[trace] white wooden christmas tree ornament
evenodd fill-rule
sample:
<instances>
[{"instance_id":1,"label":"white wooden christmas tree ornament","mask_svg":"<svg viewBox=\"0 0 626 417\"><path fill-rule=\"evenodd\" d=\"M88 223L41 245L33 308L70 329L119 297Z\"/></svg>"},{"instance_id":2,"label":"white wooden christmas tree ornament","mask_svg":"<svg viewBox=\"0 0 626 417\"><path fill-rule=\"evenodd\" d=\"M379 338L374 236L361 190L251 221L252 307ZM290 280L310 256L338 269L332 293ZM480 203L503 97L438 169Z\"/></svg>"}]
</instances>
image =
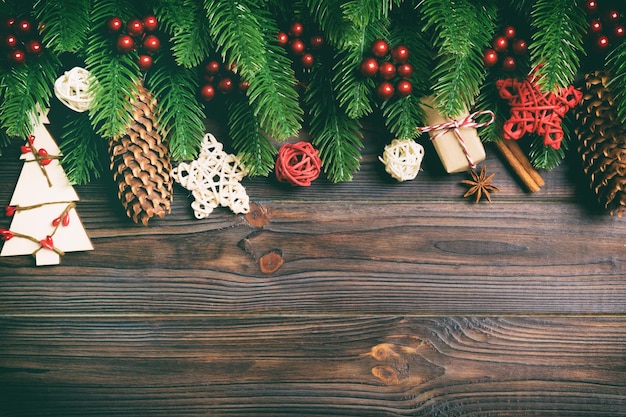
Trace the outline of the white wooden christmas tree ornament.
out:
<instances>
[{"instance_id":1,"label":"white wooden christmas tree ornament","mask_svg":"<svg viewBox=\"0 0 626 417\"><path fill-rule=\"evenodd\" d=\"M9 205L5 209L6 214L13 218L9 229L0 229L0 238L5 241L0 256L11 256L31 254L35 257L37 266L60 264L61 256L68 252L94 250L75 208L75 202L79 200L78 196L68 179L59 161L61 151L41 121L48 121L44 114L39 117L40 123L34 126L33 133L22 147L21 159L25 161Z\"/></svg>"}]
</instances>

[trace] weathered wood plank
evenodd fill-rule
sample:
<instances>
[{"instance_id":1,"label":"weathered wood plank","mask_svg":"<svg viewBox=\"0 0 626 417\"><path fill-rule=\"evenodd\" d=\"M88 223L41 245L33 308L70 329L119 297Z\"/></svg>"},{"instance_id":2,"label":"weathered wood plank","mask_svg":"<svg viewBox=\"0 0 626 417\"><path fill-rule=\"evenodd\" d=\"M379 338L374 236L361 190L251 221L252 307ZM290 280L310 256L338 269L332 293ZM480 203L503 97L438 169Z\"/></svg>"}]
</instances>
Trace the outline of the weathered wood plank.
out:
<instances>
[{"instance_id":1,"label":"weathered wood plank","mask_svg":"<svg viewBox=\"0 0 626 417\"><path fill-rule=\"evenodd\" d=\"M171 416L214 415L244 416L263 415L426 416L550 416L626 416L626 368L623 361L626 348L626 320L610 318L526 318L456 317L448 318L380 317L265 317L251 318L193 316L189 317L105 318L0 318L0 414L4 417L38 415L42 416L129 415Z\"/></svg>"}]
</instances>

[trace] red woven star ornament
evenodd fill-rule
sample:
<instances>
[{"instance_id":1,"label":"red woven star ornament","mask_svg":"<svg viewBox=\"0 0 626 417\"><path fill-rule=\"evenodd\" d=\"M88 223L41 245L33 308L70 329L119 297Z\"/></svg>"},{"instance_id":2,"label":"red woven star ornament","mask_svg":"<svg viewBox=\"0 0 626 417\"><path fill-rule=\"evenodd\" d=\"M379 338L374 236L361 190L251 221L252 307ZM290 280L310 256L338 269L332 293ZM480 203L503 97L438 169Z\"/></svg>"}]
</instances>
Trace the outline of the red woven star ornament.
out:
<instances>
[{"instance_id":1,"label":"red woven star ornament","mask_svg":"<svg viewBox=\"0 0 626 417\"><path fill-rule=\"evenodd\" d=\"M527 133L535 133L543 137L544 145L559 149L564 135L562 124L562 119L569 110L577 105L584 94L572 86L565 88L559 88L556 93L550 92L542 92L537 84L537 78L534 70L525 80L521 81L514 78L510 78L496 81L496 87L501 97L509 102L510 108L510 117L503 126L503 135L505 139L519 139Z\"/></svg>"}]
</instances>

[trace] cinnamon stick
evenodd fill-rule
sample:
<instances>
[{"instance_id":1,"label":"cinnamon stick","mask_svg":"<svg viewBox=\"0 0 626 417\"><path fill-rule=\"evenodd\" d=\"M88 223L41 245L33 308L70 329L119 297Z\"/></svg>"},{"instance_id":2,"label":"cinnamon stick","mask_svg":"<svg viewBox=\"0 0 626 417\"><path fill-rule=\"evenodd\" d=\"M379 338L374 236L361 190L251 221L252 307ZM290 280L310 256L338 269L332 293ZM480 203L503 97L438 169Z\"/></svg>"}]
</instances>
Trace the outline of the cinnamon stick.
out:
<instances>
[{"instance_id":1,"label":"cinnamon stick","mask_svg":"<svg viewBox=\"0 0 626 417\"><path fill-rule=\"evenodd\" d=\"M532 166L532 165L524 153L519 146L516 141L503 139L496 142L496 146L511 168L517 175L523 184L529 192L537 192L546 183L541 176Z\"/></svg>"}]
</instances>

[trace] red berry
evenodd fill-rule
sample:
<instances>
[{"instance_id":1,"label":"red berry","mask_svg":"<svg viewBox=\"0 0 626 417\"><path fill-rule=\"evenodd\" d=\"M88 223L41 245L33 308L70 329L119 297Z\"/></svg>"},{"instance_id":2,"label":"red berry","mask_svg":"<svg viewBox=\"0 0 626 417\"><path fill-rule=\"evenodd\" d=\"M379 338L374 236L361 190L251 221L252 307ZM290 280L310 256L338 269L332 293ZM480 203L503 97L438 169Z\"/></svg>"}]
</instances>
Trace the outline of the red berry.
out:
<instances>
[{"instance_id":1,"label":"red berry","mask_svg":"<svg viewBox=\"0 0 626 417\"><path fill-rule=\"evenodd\" d=\"M526 41L522 39L515 39L512 45L513 52L518 55L524 55L527 53L528 47Z\"/></svg>"},{"instance_id":2,"label":"red berry","mask_svg":"<svg viewBox=\"0 0 626 417\"><path fill-rule=\"evenodd\" d=\"M615 22L619 20L620 19L620 15L619 11L615 10L610 10L607 14L607 19L612 22Z\"/></svg>"},{"instance_id":3,"label":"red berry","mask_svg":"<svg viewBox=\"0 0 626 417\"><path fill-rule=\"evenodd\" d=\"M134 36L139 36L143 35L144 31L144 26L143 21L137 18L135 18L128 21L127 26L126 28L129 35Z\"/></svg>"},{"instance_id":4,"label":"red berry","mask_svg":"<svg viewBox=\"0 0 626 417\"><path fill-rule=\"evenodd\" d=\"M148 32L152 32L158 29L158 21L156 17L152 15L147 16L143 18L143 23L144 29Z\"/></svg>"},{"instance_id":5,"label":"red berry","mask_svg":"<svg viewBox=\"0 0 626 417\"><path fill-rule=\"evenodd\" d=\"M249 86L249 81L240 80L238 87L240 92L243 93L244 93L248 90Z\"/></svg>"},{"instance_id":6,"label":"red berry","mask_svg":"<svg viewBox=\"0 0 626 417\"><path fill-rule=\"evenodd\" d=\"M143 43L143 47L146 51L151 53L156 52L160 49L160 41L158 37L154 35L149 35L144 38Z\"/></svg>"},{"instance_id":7,"label":"red berry","mask_svg":"<svg viewBox=\"0 0 626 417\"><path fill-rule=\"evenodd\" d=\"M394 64L390 62L387 61L380 64L378 72L380 77L385 80L389 80L396 76L396 68Z\"/></svg>"},{"instance_id":8,"label":"red berry","mask_svg":"<svg viewBox=\"0 0 626 417\"><path fill-rule=\"evenodd\" d=\"M284 47L285 46L288 44L289 39L288 35L284 32L283 33L282 31L277 34L277 41L279 45Z\"/></svg>"},{"instance_id":9,"label":"red berry","mask_svg":"<svg viewBox=\"0 0 626 417\"><path fill-rule=\"evenodd\" d=\"M503 31L503 35L504 35L506 39L510 40L515 38L516 34L516 29L512 26L507 26Z\"/></svg>"},{"instance_id":10,"label":"red berry","mask_svg":"<svg viewBox=\"0 0 626 417\"><path fill-rule=\"evenodd\" d=\"M14 237L14 233L7 229L0 229L0 238L1 236L2 240L7 241Z\"/></svg>"},{"instance_id":11,"label":"red berry","mask_svg":"<svg viewBox=\"0 0 626 417\"><path fill-rule=\"evenodd\" d=\"M139 55L137 63L141 71L146 71L152 67L153 61L152 57L149 55L141 54L143 55Z\"/></svg>"},{"instance_id":12,"label":"red berry","mask_svg":"<svg viewBox=\"0 0 626 417\"><path fill-rule=\"evenodd\" d=\"M292 40L290 44L290 48L291 52L295 55L301 55L305 52L306 47L304 43L301 39L297 38L296 38Z\"/></svg>"},{"instance_id":13,"label":"red berry","mask_svg":"<svg viewBox=\"0 0 626 417\"><path fill-rule=\"evenodd\" d=\"M596 18L591 21L589 25L589 30L594 33L599 33L601 32L603 27L602 26L601 20L598 18Z\"/></svg>"},{"instance_id":14,"label":"red berry","mask_svg":"<svg viewBox=\"0 0 626 417\"><path fill-rule=\"evenodd\" d=\"M389 82L388 81L384 81L379 84L376 90L376 93L379 98L383 100L387 100L393 97L393 96L395 92L393 85Z\"/></svg>"},{"instance_id":15,"label":"red berry","mask_svg":"<svg viewBox=\"0 0 626 417\"><path fill-rule=\"evenodd\" d=\"M38 155L44 158L40 159L40 164L43 166L49 165L50 164L52 160L48 158L45 158L45 157L49 155L49 154L46 150L42 148L37 151Z\"/></svg>"},{"instance_id":16,"label":"red berry","mask_svg":"<svg viewBox=\"0 0 626 417\"><path fill-rule=\"evenodd\" d=\"M220 70L220 66L221 67L220 63L214 60L208 62L205 66L205 73L213 75L217 74Z\"/></svg>"},{"instance_id":17,"label":"red berry","mask_svg":"<svg viewBox=\"0 0 626 417\"><path fill-rule=\"evenodd\" d=\"M203 100L207 101L211 101L214 98L215 94L215 89L212 84L206 84L200 89L200 94Z\"/></svg>"},{"instance_id":18,"label":"red berry","mask_svg":"<svg viewBox=\"0 0 626 417\"><path fill-rule=\"evenodd\" d=\"M385 40L381 39L376 39L371 45L371 53L375 56L381 58L386 56L389 51L389 46L387 42Z\"/></svg>"},{"instance_id":19,"label":"red berry","mask_svg":"<svg viewBox=\"0 0 626 417\"><path fill-rule=\"evenodd\" d=\"M363 76L368 77L372 77L378 73L379 66L376 59L369 57L363 59L360 65L360 71Z\"/></svg>"},{"instance_id":20,"label":"red berry","mask_svg":"<svg viewBox=\"0 0 626 417\"><path fill-rule=\"evenodd\" d=\"M396 70L399 77L403 79L408 79L412 76L413 72L413 66L409 63L405 63L397 66Z\"/></svg>"},{"instance_id":21,"label":"red berry","mask_svg":"<svg viewBox=\"0 0 626 417\"><path fill-rule=\"evenodd\" d=\"M301 65L305 68L310 68L313 66L314 62L314 56L310 53L305 53L301 58Z\"/></svg>"},{"instance_id":22,"label":"red berry","mask_svg":"<svg viewBox=\"0 0 626 417\"><path fill-rule=\"evenodd\" d=\"M597 1L593 0L587 0L585 6L588 11L592 12L596 10L598 6Z\"/></svg>"},{"instance_id":23,"label":"red berry","mask_svg":"<svg viewBox=\"0 0 626 417\"><path fill-rule=\"evenodd\" d=\"M315 35L310 37L309 43L312 49L316 50L320 49L323 45L324 44L324 40L323 36L319 35Z\"/></svg>"},{"instance_id":24,"label":"red berry","mask_svg":"<svg viewBox=\"0 0 626 417\"><path fill-rule=\"evenodd\" d=\"M134 46L134 41L132 37L128 35L124 34L120 34L118 37L116 46L118 51L123 53L127 53L133 50Z\"/></svg>"},{"instance_id":25,"label":"red berry","mask_svg":"<svg viewBox=\"0 0 626 417\"><path fill-rule=\"evenodd\" d=\"M122 19L118 17L114 16L107 19L106 26L108 32L111 33L117 33L122 29L123 25Z\"/></svg>"},{"instance_id":26,"label":"red berry","mask_svg":"<svg viewBox=\"0 0 626 417\"><path fill-rule=\"evenodd\" d=\"M11 34L8 34L5 39L5 43L8 48L13 49L17 47L18 43L17 37Z\"/></svg>"},{"instance_id":27,"label":"red berry","mask_svg":"<svg viewBox=\"0 0 626 417\"><path fill-rule=\"evenodd\" d=\"M31 22L25 19L20 21L19 21L17 25L17 30L22 33L26 34L30 33L30 32L32 28Z\"/></svg>"},{"instance_id":28,"label":"red berry","mask_svg":"<svg viewBox=\"0 0 626 417\"><path fill-rule=\"evenodd\" d=\"M400 97L406 97L410 95L412 93L413 89L412 84L407 80L401 80L396 84L395 91L397 96Z\"/></svg>"},{"instance_id":29,"label":"red berry","mask_svg":"<svg viewBox=\"0 0 626 417\"><path fill-rule=\"evenodd\" d=\"M616 25L614 29L613 33L615 37L620 38L624 37L625 31L626 29L621 25Z\"/></svg>"},{"instance_id":30,"label":"red berry","mask_svg":"<svg viewBox=\"0 0 626 417\"><path fill-rule=\"evenodd\" d=\"M498 61L498 55L496 51L492 49L486 49L483 53L483 61L485 66L488 67L493 67Z\"/></svg>"},{"instance_id":31,"label":"red berry","mask_svg":"<svg viewBox=\"0 0 626 417\"><path fill-rule=\"evenodd\" d=\"M511 72L515 71L517 66L515 58L508 56L503 59L502 65L502 69L506 72Z\"/></svg>"},{"instance_id":32,"label":"red berry","mask_svg":"<svg viewBox=\"0 0 626 417\"><path fill-rule=\"evenodd\" d=\"M289 30L289 34L295 37L299 37L303 35L304 31L304 27L302 23L300 22L293 22L290 26Z\"/></svg>"},{"instance_id":33,"label":"red berry","mask_svg":"<svg viewBox=\"0 0 626 417\"><path fill-rule=\"evenodd\" d=\"M599 36L596 41L596 47L601 50L605 50L609 45L609 41L608 37L604 36Z\"/></svg>"},{"instance_id":34,"label":"red berry","mask_svg":"<svg viewBox=\"0 0 626 417\"><path fill-rule=\"evenodd\" d=\"M409 54L409 50L406 46L402 45L398 45L392 48L391 54L392 60L396 63L400 63L400 64L404 63L408 60Z\"/></svg>"},{"instance_id":35,"label":"red berry","mask_svg":"<svg viewBox=\"0 0 626 417\"><path fill-rule=\"evenodd\" d=\"M233 85L232 79L228 77L225 77L219 80L218 84L217 89L224 94L230 93L232 91Z\"/></svg>"},{"instance_id":36,"label":"red berry","mask_svg":"<svg viewBox=\"0 0 626 417\"><path fill-rule=\"evenodd\" d=\"M41 43L36 40L30 40L26 45L26 49L28 53L38 56L42 54L43 52L43 48L41 44Z\"/></svg>"},{"instance_id":37,"label":"red berry","mask_svg":"<svg viewBox=\"0 0 626 417\"><path fill-rule=\"evenodd\" d=\"M508 46L508 41L506 37L502 36L495 37L492 43L493 49L497 52L504 52L507 50Z\"/></svg>"},{"instance_id":38,"label":"red berry","mask_svg":"<svg viewBox=\"0 0 626 417\"><path fill-rule=\"evenodd\" d=\"M16 49L8 53L8 60L14 64L18 64L16 65L23 64L25 61L25 54L22 50L18 49Z\"/></svg>"},{"instance_id":39,"label":"red berry","mask_svg":"<svg viewBox=\"0 0 626 417\"><path fill-rule=\"evenodd\" d=\"M6 30L10 30L13 26L15 22L15 18L12 17L8 17L2 20L2 29Z\"/></svg>"}]
</instances>

